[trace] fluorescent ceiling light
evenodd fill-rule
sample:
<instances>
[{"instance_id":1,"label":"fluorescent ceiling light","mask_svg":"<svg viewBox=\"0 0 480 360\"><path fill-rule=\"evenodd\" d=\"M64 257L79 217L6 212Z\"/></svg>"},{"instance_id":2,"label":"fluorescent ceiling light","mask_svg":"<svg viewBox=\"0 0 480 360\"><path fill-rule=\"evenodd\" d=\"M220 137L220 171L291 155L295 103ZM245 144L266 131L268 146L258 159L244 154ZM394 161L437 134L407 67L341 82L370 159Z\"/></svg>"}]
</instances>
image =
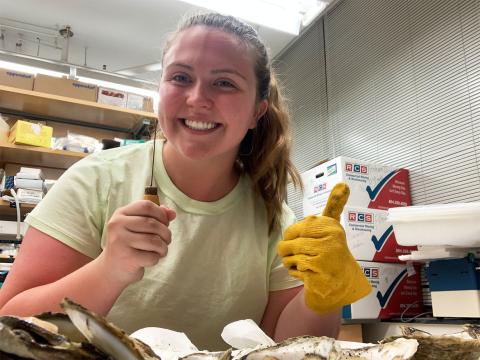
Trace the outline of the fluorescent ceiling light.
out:
<instances>
[{"instance_id":1,"label":"fluorescent ceiling light","mask_svg":"<svg viewBox=\"0 0 480 360\"><path fill-rule=\"evenodd\" d=\"M194 5L214 11L235 16L249 22L294 35L298 35L302 27L306 26L319 16L332 0L181 0Z\"/></svg>"},{"instance_id":2,"label":"fluorescent ceiling light","mask_svg":"<svg viewBox=\"0 0 480 360\"><path fill-rule=\"evenodd\" d=\"M19 64L0 60L0 68L4 68L10 70L29 73L38 74L42 74L57 77L61 77L67 74L59 72L58 72L30 66L24 65Z\"/></svg>"},{"instance_id":3,"label":"fluorescent ceiling light","mask_svg":"<svg viewBox=\"0 0 480 360\"><path fill-rule=\"evenodd\" d=\"M182 0L185 2L201 7L225 14L233 15L246 21L274 29L283 32L295 35L299 34L301 22L301 15L299 11L298 2L290 0Z\"/></svg>"},{"instance_id":4,"label":"fluorescent ceiling light","mask_svg":"<svg viewBox=\"0 0 480 360\"><path fill-rule=\"evenodd\" d=\"M308 25L322 13L325 9L329 3L329 1L310 1L311 4L304 9L303 13L302 22L302 26L304 27Z\"/></svg>"}]
</instances>

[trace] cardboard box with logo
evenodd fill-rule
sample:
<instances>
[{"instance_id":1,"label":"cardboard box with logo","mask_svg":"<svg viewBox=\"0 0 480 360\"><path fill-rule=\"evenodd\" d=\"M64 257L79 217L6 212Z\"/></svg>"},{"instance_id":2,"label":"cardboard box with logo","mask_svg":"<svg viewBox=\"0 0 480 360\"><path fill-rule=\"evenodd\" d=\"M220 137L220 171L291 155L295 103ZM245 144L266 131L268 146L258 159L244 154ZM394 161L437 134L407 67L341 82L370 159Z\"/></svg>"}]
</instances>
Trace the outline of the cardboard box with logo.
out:
<instances>
[{"instance_id":1,"label":"cardboard box with logo","mask_svg":"<svg viewBox=\"0 0 480 360\"><path fill-rule=\"evenodd\" d=\"M343 308L341 316L345 319L386 319L403 316L405 318L417 315L423 312L423 308L420 273L420 267L412 265L380 263L376 262L367 262L359 261L359 263L372 286L372 290L369 295Z\"/></svg>"},{"instance_id":2,"label":"cardboard box with logo","mask_svg":"<svg viewBox=\"0 0 480 360\"><path fill-rule=\"evenodd\" d=\"M402 255L410 254L412 250L417 250L417 246L402 246L397 243L392 225L386 222L388 213L386 210L371 209L359 207L346 206L341 215L340 221L345 230L348 246L354 258L358 260L380 262L400 262L397 256Z\"/></svg>"},{"instance_id":3,"label":"cardboard box with logo","mask_svg":"<svg viewBox=\"0 0 480 360\"><path fill-rule=\"evenodd\" d=\"M350 195L347 205L351 206L385 210L392 207L405 206L411 205L409 178L409 173L407 169L400 169L341 156L323 163L301 174L304 187L303 210L304 216L318 213L325 205L331 190L339 182L346 182L350 188Z\"/></svg>"},{"instance_id":4,"label":"cardboard box with logo","mask_svg":"<svg viewBox=\"0 0 480 360\"><path fill-rule=\"evenodd\" d=\"M125 108L127 104L127 93L123 91L103 87L99 87L98 90L97 102L99 103L111 105L120 107Z\"/></svg>"},{"instance_id":5,"label":"cardboard box with logo","mask_svg":"<svg viewBox=\"0 0 480 360\"><path fill-rule=\"evenodd\" d=\"M396 168L345 157L338 157L330 161L324 162L301 174L304 187L303 210L304 216L321 214L332 189L338 182L346 182L350 188L350 194L349 199L341 216L341 223L345 230L349 248L355 259L365 261L392 262L400 262L397 256L409 254L418 248L414 246L402 246L397 243L392 225L387 222L388 208L411 205L408 170Z\"/></svg>"},{"instance_id":6,"label":"cardboard box with logo","mask_svg":"<svg viewBox=\"0 0 480 360\"><path fill-rule=\"evenodd\" d=\"M31 145L49 148L51 147L51 143L53 128L48 126L30 122L22 120L18 120L10 130L9 138L9 142L16 144L22 144Z\"/></svg>"},{"instance_id":7,"label":"cardboard box with logo","mask_svg":"<svg viewBox=\"0 0 480 360\"><path fill-rule=\"evenodd\" d=\"M35 78L33 90L35 91L58 95L77 99L91 101L95 102L97 99L97 86L95 85L68 79L49 76L41 74L37 74Z\"/></svg>"},{"instance_id":8,"label":"cardboard box with logo","mask_svg":"<svg viewBox=\"0 0 480 360\"><path fill-rule=\"evenodd\" d=\"M153 112L153 99L150 97L143 96L138 94L128 93L126 107L130 109L135 110L150 112Z\"/></svg>"},{"instance_id":9,"label":"cardboard box with logo","mask_svg":"<svg viewBox=\"0 0 480 360\"><path fill-rule=\"evenodd\" d=\"M18 88L26 90L32 90L34 82L34 74L16 71L5 69L0 69L0 85Z\"/></svg>"}]
</instances>

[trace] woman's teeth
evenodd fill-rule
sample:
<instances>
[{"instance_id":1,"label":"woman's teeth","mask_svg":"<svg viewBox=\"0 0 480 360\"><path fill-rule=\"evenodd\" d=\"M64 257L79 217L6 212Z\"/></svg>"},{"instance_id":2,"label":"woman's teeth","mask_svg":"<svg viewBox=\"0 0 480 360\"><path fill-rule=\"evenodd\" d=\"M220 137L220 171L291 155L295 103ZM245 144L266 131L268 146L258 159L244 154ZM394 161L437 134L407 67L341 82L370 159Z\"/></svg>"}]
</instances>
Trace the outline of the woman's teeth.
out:
<instances>
[{"instance_id":1,"label":"woman's teeth","mask_svg":"<svg viewBox=\"0 0 480 360\"><path fill-rule=\"evenodd\" d=\"M208 122L194 121L186 119L184 119L184 124L188 127L195 130L207 130L215 128L217 125L216 123L212 122Z\"/></svg>"}]
</instances>

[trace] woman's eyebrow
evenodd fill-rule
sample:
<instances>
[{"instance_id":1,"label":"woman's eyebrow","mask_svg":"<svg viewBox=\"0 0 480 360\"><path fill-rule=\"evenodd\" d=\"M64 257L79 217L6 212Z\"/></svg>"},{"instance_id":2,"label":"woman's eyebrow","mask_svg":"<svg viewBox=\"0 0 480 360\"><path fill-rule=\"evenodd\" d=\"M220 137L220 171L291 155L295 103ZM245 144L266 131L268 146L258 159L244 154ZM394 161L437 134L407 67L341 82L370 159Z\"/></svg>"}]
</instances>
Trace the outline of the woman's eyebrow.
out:
<instances>
[{"instance_id":1,"label":"woman's eyebrow","mask_svg":"<svg viewBox=\"0 0 480 360\"><path fill-rule=\"evenodd\" d=\"M222 68L220 69L215 69L211 71L212 74L216 74L225 73L233 74L238 76L245 80L247 80L245 76L237 70L229 68ZM166 68L177 67L184 68L184 69L192 71L193 67L189 65L182 63L181 63L175 62L177 63L172 63L167 66Z\"/></svg>"},{"instance_id":2,"label":"woman's eyebrow","mask_svg":"<svg viewBox=\"0 0 480 360\"><path fill-rule=\"evenodd\" d=\"M179 67L184 68L188 70L193 70L193 67L185 64L183 63L172 63L168 65L167 68L175 67Z\"/></svg>"},{"instance_id":3,"label":"woman's eyebrow","mask_svg":"<svg viewBox=\"0 0 480 360\"><path fill-rule=\"evenodd\" d=\"M247 80L245 76L236 70L234 69L224 68L226 69L216 69L211 71L212 74L227 73L234 74L239 76L245 80Z\"/></svg>"}]
</instances>

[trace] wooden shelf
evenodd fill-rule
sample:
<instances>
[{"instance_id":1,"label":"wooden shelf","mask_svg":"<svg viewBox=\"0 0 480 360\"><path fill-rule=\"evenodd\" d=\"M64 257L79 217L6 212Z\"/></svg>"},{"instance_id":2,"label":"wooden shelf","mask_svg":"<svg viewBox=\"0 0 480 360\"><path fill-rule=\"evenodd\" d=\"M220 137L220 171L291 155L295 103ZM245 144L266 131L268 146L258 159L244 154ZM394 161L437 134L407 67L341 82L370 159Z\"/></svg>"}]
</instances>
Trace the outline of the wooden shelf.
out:
<instances>
[{"instance_id":1,"label":"wooden shelf","mask_svg":"<svg viewBox=\"0 0 480 360\"><path fill-rule=\"evenodd\" d=\"M15 259L15 257L11 256L0 255L0 263L13 263Z\"/></svg>"},{"instance_id":2,"label":"wooden shelf","mask_svg":"<svg viewBox=\"0 0 480 360\"><path fill-rule=\"evenodd\" d=\"M0 199L0 216L16 216L16 208L10 207L10 203L4 200ZM28 213L32 211L35 207L35 205L33 204L20 204L20 208L22 217L23 217Z\"/></svg>"},{"instance_id":3,"label":"wooden shelf","mask_svg":"<svg viewBox=\"0 0 480 360\"><path fill-rule=\"evenodd\" d=\"M26 145L17 145L9 143L0 142L0 162L7 163L14 163L18 164L61 169L66 169L81 159L89 154L60 150L54 150L46 148Z\"/></svg>"},{"instance_id":4,"label":"wooden shelf","mask_svg":"<svg viewBox=\"0 0 480 360\"><path fill-rule=\"evenodd\" d=\"M88 101L70 98L56 95L21 89L0 85L0 110L5 112L12 111L25 114L25 116L32 115L47 119L99 127L116 131L129 132L145 119L150 120L156 120L156 114L147 112L121 108L115 106Z\"/></svg>"}]
</instances>

